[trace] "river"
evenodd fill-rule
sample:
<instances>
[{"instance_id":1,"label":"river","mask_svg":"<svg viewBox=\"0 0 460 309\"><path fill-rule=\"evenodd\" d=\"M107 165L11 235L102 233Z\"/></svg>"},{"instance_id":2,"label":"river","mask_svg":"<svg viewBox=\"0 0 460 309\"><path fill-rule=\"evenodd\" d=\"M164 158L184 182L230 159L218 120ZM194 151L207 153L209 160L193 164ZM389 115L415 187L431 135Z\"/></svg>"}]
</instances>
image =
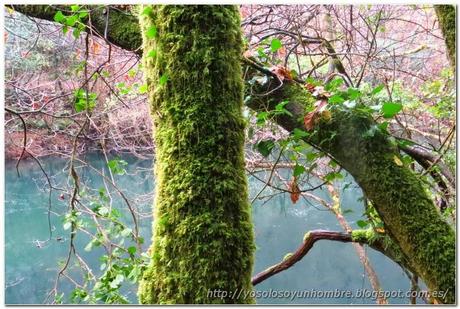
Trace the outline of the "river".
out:
<instances>
[{"instance_id":1,"label":"river","mask_svg":"<svg viewBox=\"0 0 460 309\"><path fill-rule=\"evenodd\" d=\"M68 231L62 230L62 219L52 214L53 237L62 236L64 241L51 241L41 247L37 247L37 240L44 240L48 238L48 195L43 174L35 162L30 160L21 162L19 178L16 172L15 162L6 161L5 169L5 304L41 304L54 283L59 261L65 258L68 248ZM304 259L291 268L263 282L254 288L261 294L256 303L269 304L371 304L376 302L370 297L294 297L296 291L309 291L310 296L319 296L326 291L347 290L353 293L366 290L371 291L370 283L351 244L325 241L318 241ZM266 203L257 200L253 206L253 216L256 239L256 246L254 274L282 260L286 253L294 251L300 244L305 233L310 230L321 229L341 231L334 215L314 203L307 203L302 200L293 205L287 193L275 197ZM140 209L149 210L151 197L154 187L154 179L151 171L152 161L139 159L129 156L122 157L128 162L126 175L117 176L117 184L131 197L137 195L146 198L145 202L141 202ZM385 291L409 291L410 283L400 267L379 252L366 248L370 260ZM358 228L355 221L362 219L361 190L353 183L345 190L341 190L341 201L345 209L354 209L344 216L354 228ZM66 160L58 158L44 158L43 165L55 185L64 185L67 180ZM86 167L80 170L82 180L96 188L101 185L100 177ZM52 209L62 213L67 206L68 201L59 199L59 192L52 195ZM141 233L148 243L151 236L150 218L140 220ZM98 169L104 167L104 162L98 154L89 154L85 159ZM249 181L251 196L255 195L262 188L263 184L250 176ZM98 250L90 252L83 252L94 268L98 263ZM129 301L136 302L135 287L128 287ZM394 298L389 299L389 303L408 303L408 298ZM77 249L82 250L88 240L80 239L77 243ZM64 278L64 291L68 291L70 286ZM326 193L320 190L314 193L324 197ZM292 291L287 299L285 291ZM341 186L345 188L345 181Z\"/></svg>"}]
</instances>

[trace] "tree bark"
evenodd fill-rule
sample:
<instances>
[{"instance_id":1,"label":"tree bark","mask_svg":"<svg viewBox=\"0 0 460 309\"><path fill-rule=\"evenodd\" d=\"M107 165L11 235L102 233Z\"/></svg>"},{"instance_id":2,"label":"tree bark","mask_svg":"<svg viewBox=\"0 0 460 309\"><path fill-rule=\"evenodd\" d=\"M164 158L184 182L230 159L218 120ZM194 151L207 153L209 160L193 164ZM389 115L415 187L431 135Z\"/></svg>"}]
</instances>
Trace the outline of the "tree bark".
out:
<instances>
[{"instance_id":1,"label":"tree bark","mask_svg":"<svg viewBox=\"0 0 460 309\"><path fill-rule=\"evenodd\" d=\"M139 299L143 304L166 303L241 303L254 302L251 298L236 297L214 298L208 293L214 290L229 291L250 291L253 256L255 246L244 164L244 120L242 115L243 85L240 57L242 53L242 38L238 8L234 6L145 6L142 11L140 22L143 35L144 67L150 105L155 128L156 158L155 166L156 184L152 261L144 275L139 288ZM155 57L148 56L153 49L157 52Z\"/></svg>"}]
</instances>

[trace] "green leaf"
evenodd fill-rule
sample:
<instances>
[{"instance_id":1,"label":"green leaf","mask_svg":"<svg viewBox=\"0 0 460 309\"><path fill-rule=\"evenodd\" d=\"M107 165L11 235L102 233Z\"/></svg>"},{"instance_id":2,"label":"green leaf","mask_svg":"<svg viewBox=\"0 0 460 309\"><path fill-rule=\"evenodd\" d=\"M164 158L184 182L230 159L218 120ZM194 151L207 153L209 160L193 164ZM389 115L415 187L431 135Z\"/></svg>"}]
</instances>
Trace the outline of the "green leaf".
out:
<instances>
[{"instance_id":1,"label":"green leaf","mask_svg":"<svg viewBox=\"0 0 460 309\"><path fill-rule=\"evenodd\" d=\"M74 107L76 111L77 112L81 112L85 110L87 110L91 111L95 108L96 104L97 95L95 93L91 93L89 92L87 96L86 92L82 89L79 89L74 92Z\"/></svg>"},{"instance_id":2,"label":"green leaf","mask_svg":"<svg viewBox=\"0 0 460 309\"><path fill-rule=\"evenodd\" d=\"M293 133L294 138L297 139L301 139L305 137L308 137L310 134L307 132L303 130L296 128L295 128L292 133Z\"/></svg>"},{"instance_id":3,"label":"green leaf","mask_svg":"<svg viewBox=\"0 0 460 309\"><path fill-rule=\"evenodd\" d=\"M168 76L166 72L165 74L164 74L160 77L159 82L160 86L164 85L168 80Z\"/></svg>"},{"instance_id":4,"label":"green leaf","mask_svg":"<svg viewBox=\"0 0 460 309\"><path fill-rule=\"evenodd\" d=\"M136 247L132 246L128 248L128 250L129 254L134 255L136 252Z\"/></svg>"},{"instance_id":5,"label":"green leaf","mask_svg":"<svg viewBox=\"0 0 460 309\"><path fill-rule=\"evenodd\" d=\"M335 77L335 78L325 85L325 90L328 91L333 91L337 89L339 87L344 83L344 80L340 77Z\"/></svg>"},{"instance_id":6,"label":"green leaf","mask_svg":"<svg viewBox=\"0 0 460 309\"><path fill-rule=\"evenodd\" d=\"M74 28L73 32L72 33L72 34L76 40L80 35L81 33L81 30L77 28Z\"/></svg>"},{"instance_id":7,"label":"green leaf","mask_svg":"<svg viewBox=\"0 0 460 309\"><path fill-rule=\"evenodd\" d=\"M269 113L267 112L259 112L256 117L257 121L256 119L256 124L259 125L263 125L268 117Z\"/></svg>"},{"instance_id":8,"label":"green leaf","mask_svg":"<svg viewBox=\"0 0 460 309\"><path fill-rule=\"evenodd\" d=\"M270 48L272 52L275 52L282 47L282 44L280 40L276 38L271 41L271 45Z\"/></svg>"},{"instance_id":9,"label":"green leaf","mask_svg":"<svg viewBox=\"0 0 460 309\"><path fill-rule=\"evenodd\" d=\"M371 92L371 96L378 94L384 87L383 83L382 85L380 85L374 88Z\"/></svg>"},{"instance_id":10,"label":"green leaf","mask_svg":"<svg viewBox=\"0 0 460 309\"><path fill-rule=\"evenodd\" d=\"M132 233L132 230L129 228L125 228L120 234L122 235L120 236L127 237Z\"/></svg>"},{"instance_id":11,"label":"green leaf","mask_svg":"<svg viewBox=\"0 0 460 309\"><path fill-rule=\"evenodd\" d=\"M151 7L152 6L146 6L143 10L141 14L142 15L150 15L153 11Z\"/></svg>"},{"instance_id":12,"label":"green leaf","mask_svg":"<svg viewBox=\"0 0 460 309\"><path fill-rule=\"evenodd\" d=\"M114 158L116 159L109 160L107 164L107 165L112 172L118 175L123 175L127 172L126 171L123 167L124 165L125 167L128 163L125 161L118 158Z\"/></svg>"},{"instance_id":13,"label":"green leaf","mask_svg":"<svg viewBox=\"0 0 460 309\"><path fill-rule=\"evenodd\" d=\"M384 133L387 133L387 129L389 125L389 122L385 121L385 122L378 124L378 128Z\"/></svg>"},{"instance_id":14,"label":"green leaf","mask_svg":"<svg viewBox=\"0 0 460 309\"><path fill-rule=\"evenodd\" d=\"M328 100L328 103L335 104L339 104L344 102L345 101L340 94L336 94L332 95Z\"/></svg>"},{"instance_id":15,"label":"green leaf","mask_svg":"<svg viewBox=\"0 0 460 309\"><path fill-rule=\"evenodd\" d=\"M102 216L107 216L109 212L109 208L105 206L102 206L104 207L100 207L98 210L98 213Z\"/></svg>"},{"instance_id":16,"label":"green leaf","mask_svg":"<svg viewBox=\"0 0 460 309\"><path fill-rule=\"evenodd\" d=\"M151 26L146 32L146 34L147 38L152 39L156 37L157 33L157 28L155 26Z\"/></svg>"},{"instance_id":17,"label":"green leaf","mask_svg":"<svg viewBox=\"0 0 460 309\"><path fill-rule=\"evenodd\" d=\"M402 104L388 102L383 104L382 109L383 117L386 118L391 118L395 116L398 112L402 110Z\"/></svg>"},{"instance_id":18,"label":"green leaf","mask_svg":"<svg viewBox=\"0 0 460 309\"><path fill-rule=\"evenodd\" d=\"M290 102L287 100L285 100L276 105L275 110L275 114L285 114L290 116L294 116L284 107Z\"/></svg>"},{"instance_id":19,"label":"green leaf","mask_svg":"<svg viewBox=\"0 0 460 309\"><path fill-rule=\"evenodd\" d=\"M263 48L261 47L260 46L257 50L257 51L259 58L265 58L267 59L268 57Z\"/></svg>"},{"instance_id":20,"label":"green leaf","mask_svg":"<svg viewBox=\"0 0 460 309\"><path fill-rule=\"evenodd\" d=\"M305 172L305 168L303 166L295 164L297 165L294 168L294 174L293 172L294 177L298 177L300 175Z\"/></svg>"},{"instance_id":21,"label":"green leaf","mask_svg":"<svg viewBox=\"0 0 460 309\"><path fill-rule=\"evenodd\" d=\"M283 111L285 108L285 106L290 102L286 100L285 100L276 105L275 110L279 111Z\"/></svg>"},{"instance_id":22,"label":"green leaf","mask_svg":"<svg viewBox=\"0 0 460 309\"><path fill-rule=\"evenodd\" d=\"M144 84L139 87L139 92L140 94L144 94L146 93L148 89L147 84Z\"/></svg>"},{"instance_id":23,"label":"green leaf","mask_svg":"<svg viewBox=\"0 0 460 309\"><path fill-rule=\"evenodd\" d=\"M92 241L90 242L85 246L84 251L89 252L92 250L93 246L93 242Z\"/></svg>"},{"instance_id":24,"label":"green leaf","mask_svg":"<svg viewBox=\"0 0 460 309\"><path fill-rule=\"evenodd\" d=\"M308 161L312 161L316 159L318 157L318 153L313 152L309 152L305 154L305 156Z\"/></svg>"},{"instance_id":25,"label":"green leaf","mask_svg":"<svg viewBox=\"0 0 460 309\"><path fill-rule=\"evenodd\" d=\"M361 93L359 89L349 87L347 91L349 101L350 100L355 100L362 95L361 94Z\"/></svg>"},{"instance_id":26,"label":"green leaf","mask_svg":"<svg viewBox=\"0 0 460 309\"><path fill-rule=\"evenodd\" d=\"M361 228L362 228L366 227L369 223L365 221L361 220L359 220L355 223Z\"/></svg>"},{"instance_id":27,"label":"green leaf","mask_svg":"<svg viewBox=\"0 0 460 309\"><path fill-rule=\"evenodd\" d=\"M324 178L324 180L330 182L336 179L342 179L343 177L343 175L341 173L337 172L331 172L327 174Z\"/></svg>"},{"instance_id":28,"label":"green leaf","mask_svg":"<svg viewBox=\"0 0 460 309\"><path fill-rule=\"evenodd\" d=\"M88 15L88 11L83 11L81 12L80 12L78 16L79 16L79 19L83 19L84 18Z\"/></svg>"},{"instance_id":29,"label":"green leaf","mask_svg":"<svg viewBox=\"0 0 460 309\"><path fill-rule=\"evenodd\" d=\"M114 289L118 288L119 285L123 282L124 278L125 277L121 274L117 274L117 275L114 280L110 283L110 287Z\"/></svg>"},{"instance_id":30,"label":"green leaf","mask_svg":"<svg viewBox=\"0 0 460 309\"><path fill-rule=\"evenodd\" d=\"M130 78L134 78L135 77L137 73L136 70L132 69L128 71L128 75Z\"/></svg>"},{"instance_id":31,"label":"green leaf","mask_svg":"<svg viewBox=\"0 0 460 309\"><path fill-rule=\"evenodd\" d=\"M66 18L61 11L60 11L56 12L56 13L54 17L54 21L60 23L64 23L66 19Z\"/></svg>"},{"instance_id":32,"label":"green leaf","mask_svg":"<svg viewBox=\"0 0 460 309\"><path fill-rule=\"evenodd\" d=\"M262 140L264 141L260 141L256 146L257 150L265 157L269 157L268 156L271 152L274 146L275 145L273 140Z\"/></svg>"},{"instance_id":33,"label":"green leaf","mask_svg":"<svg viewBox=\"0 0 460 309\"><path fill-rule=\"evenodd\" d=\"M79 10L80 8L80 6L78 5L71 5L70 7L72 12L75 12Z\"/></svg>"},{"instance_id":34,"label":"green leaf","mask_svg":"<svg viewBox=\"0 0 460 309\"><path fill-rule=\"evenodd\" d=\"M73 27L77 21L78 20L78 16L77 15L74 15L67 17L65 21L65 24L68 26Z\"/></svg>"}]
</instances>

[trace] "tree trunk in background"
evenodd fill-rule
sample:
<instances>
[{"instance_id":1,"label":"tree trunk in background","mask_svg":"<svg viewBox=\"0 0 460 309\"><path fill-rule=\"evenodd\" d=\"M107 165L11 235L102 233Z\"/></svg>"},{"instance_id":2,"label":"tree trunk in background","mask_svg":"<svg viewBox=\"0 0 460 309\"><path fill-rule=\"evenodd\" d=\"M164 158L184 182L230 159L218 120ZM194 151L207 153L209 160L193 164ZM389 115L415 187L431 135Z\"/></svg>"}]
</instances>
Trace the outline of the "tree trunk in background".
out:
<instances>
[{"instance_id":1,"label":"tree trunk in background","mask_svg":"<svg viewBox=\"0 0 460 309\"><path fill-rule=\"evenodd\" d=\"M440 216L433 202L427 194L420 179L407 167L398 165L393 157L399 156L397 148L390 143L386 136L378 132L371 138L364 135L376 122L365 113L334 110L331 119L321 120L313 134L304 140L309 143L315 145L333 158L354 177L379 214L385 225L385 230L399 246L418 274L432 291L442 291L447 293L445 298L435 297L441 303L455 303L455 247L456 243L454 231ZM269 90L264 88L264 92L274 90L270 96L254 96L248 105L252 109L262 111L273 110L280 101L287 100L291 102L284 107L294 116L282 115L277 117L276 122L290 133L296 128L304 130L303 118L305 114L306 107L313 103L311 96L301 85L285 81L283 87L276 89L278 85L273 81Z\"/></svg>"},{"instance_id":2,"label":"tree trunk in background","mask_svg":"<svg viewBox=\"0 0 460 309\"><path fill-rule=\"evenodd\" d=\"M141 9L140 23L143 34L144 66L152 115L155 129L156 155L155 169L156 179L153 243L151 249L152 261L144 275L139 288L139 299L143 304L166 303L245 303L253 300L229 295L225 298L209 297L208 292L217 289L224 291L251 290L251 275L253 262L254 240L244 163L244 120L242 116L243 81L240 60L242 49L242 38L238 8L233 6L146 6ZM149 52L156 50L156 57Z\"/></svg>"},{"instance_id":3,"label":"tree trunk in background","mask_svg":"<svg viewBox=\"0 0 460 309\"><path fill-rule=\"evenodd\" d=\"M434 5L434 6L443 35L444 39L446 43L447 51L448 56L452 66L455 71L456 60L455 62L456 56L456 7L453 5Z\"/></svg>"}]
</instances>

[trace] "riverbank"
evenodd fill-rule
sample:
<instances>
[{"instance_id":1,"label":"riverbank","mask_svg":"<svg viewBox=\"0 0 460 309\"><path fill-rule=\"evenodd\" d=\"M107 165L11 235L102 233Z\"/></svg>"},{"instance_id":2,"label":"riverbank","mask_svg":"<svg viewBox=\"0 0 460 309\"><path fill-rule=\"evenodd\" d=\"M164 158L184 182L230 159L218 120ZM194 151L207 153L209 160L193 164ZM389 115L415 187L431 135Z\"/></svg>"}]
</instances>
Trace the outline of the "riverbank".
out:
<instances>
[{"instance_id":1,"label":"riverbank","mask_svg":"<svg viewBox=\"0 0 460 309\"><path fill-rule=\"evenodd\" d=\"M71 139L68 135L55 133L52 135L48 135L46 128L41 130L34 130L34 132L29 131L27 132L26 147L26 151L23 156L24 159L28 158L31 154L37 157L44 157L53 154L66 153L70 152L72 143ZM24 144L24 132L9 132L5 129L5 160L17 160L20 156L23 150Z\"/></svg>"}]
</instances>

